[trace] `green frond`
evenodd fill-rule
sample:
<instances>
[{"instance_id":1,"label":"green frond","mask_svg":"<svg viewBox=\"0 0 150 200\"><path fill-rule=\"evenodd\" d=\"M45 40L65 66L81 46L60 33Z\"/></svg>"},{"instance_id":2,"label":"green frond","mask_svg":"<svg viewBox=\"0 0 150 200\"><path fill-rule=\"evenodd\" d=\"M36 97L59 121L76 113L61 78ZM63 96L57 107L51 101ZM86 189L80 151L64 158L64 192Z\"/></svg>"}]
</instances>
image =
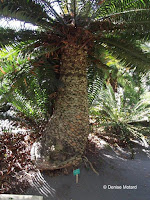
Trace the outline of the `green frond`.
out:
<instances>
[{"instance_id":1,"label":"green frond","mask_svg":"<svg viewBox=\"0 0 150 200\"><path fill-rule=\"evenodd\" d=\"M0 2L0 17L2 18L13 19L17 19L21 21L42 27L47 29L50 28L50 24L54 21L53 20L44 10L42 4L41 5L37 3L35 2L37 1L28 0L30 1L24 0L17 0L19 1L11 0L5 0Z\"/></svg>"},{"instance_id":2,"label":"green frond","mask_svg":"<svg viewBox=\"0 0 150 200\"><path fill-rule=\"evenodd\" d=\"M141 9L137 10L134 10L126 12L118 13L120 14L115 14L115 17L112 13L112 17L106 18L102 20L98 21L92 21L89 26L88 29L98 37L100 37L104 35L109 34L113 36L120 37L125 37L129 40L135 41L137 40L141 40L146 41L150 39L150 22L149 9Z\"/></svg>"},{"instance_id":3,"label":"green frond","mask_svg":"<svg viewBox=\"0 0 150 200\"><path fill-rule=\"evenodd\" d=\"M51 2L52 1L43 0L41 1L40 1L43 8L44 8L50 17L51 15L53 19L54 17L60 24L65 25L63 18L61 15L61 13L58 14L58 13L54 7L54 4L57 2L58 3L58 1L53 1ZM60 6L60 9L61 7L59 3L58 5Z\"/></svg>"},{"instance_id":4,"label":"green frond","mask_svg":"<svg viewBox=\"0 0 150 200\"><path fill-rule=\"evenodd\" d=\"M126 35L129 39L129 36L131 36L131 40L139 40L137 39L144 40L149 40L150 38L150 31L149 33L150 27L150 18L149 14L150 10L148 9L143 9L139 10L136 10L131 12L121 13L123 14L116 16L113 20L112 19L113 23L117 23L117 21L119 25L120 24L120 34L118 30L118 32L115 32L119 34Z\"/></svg>"},{"instance_id":5,"label":"green frond","mask_svg":"<svg viewBox=\"0 0 150 200\"><path fill-rule=\"evenodd\" d=\"M65 24L68 24L68 18L69 18L72 26L82 27L87 26L90 22L90 20L94 11L94 0L90 1L91 0L75 0L67 1L69 0L65 0L61 1L55 1L57 2L59 6L63 16L63 20Z\"/></svg>"},{"instance_id":6,"label":"green frond","mask_svg":"<svg viewBox=\"0 0 150 200\"><path fill-rule=\"evenodd\" d=\"M117 36L123 35L127 37L131 40L141 40L145 41L149 39L150 37L150 31L149 33L150 27L150 17L149 12L150 2L148 1L126 1L119 0L115 1L103 1L102 5L100 5L99 9L99 13L102 17L98 17L98 12L95 16L95 20L94 20L90 23L89 30L99 35L99 37L106 34L119 35Z\"/></svg>"},{"instance_id":7,"label":"green frond","mask_svg":"<svg viewBox=\"0 0 150 200\"><path fill-rule=\"evenodd\" d=\"M78 14L79 15L87 17L91 17L91 16L93 12L93 10L91 9L94 2L93 0L91 1L87 1L89 0L85 1L84 0L82 1L77 1L78 3L78 7L79 7L78 11L79 9Z\"/></svg>"},{"instance_id":8,"label":"green frond","mask_svg":"<svg viewBox=\"0 0 150 200\"><path fill-rule=\"evenodd\" d=\"M104 80L104 73L102 69L100 68L95 67L97 66L90 66L88 70L87 79L88 77L88 97L89 105L90 107L97 96L98 96L99 92L103 86L104 82L103 84Z\"/></svg>"},{"instance_id":9,"label":"green frond","mask_svg":"<svg viewBox=\"0 0 150 200\"><path fill-rule=\"evenodd\" d=\"M109 60L117 59L125 66L132 68L141 67L142 71L150 66L149 54L144 52L141 43L150 40L150 18L149 13L150 1L146 0L100 0L64 0L60 1L38 0L4 0L0 2L0 19L6 18L10 20L15 19L38 26L36 31L24 30L16 31L9 29L0 28L0 48L6 47L7 52L1 52L0 59L0 76L5 93L4 97L7 98L7 94L12 94L15 100L14 104L17 106L17 102L26 100L29 106L28 111L36 105L44 106L48 98L48 93L50 94L56 91L55 89L45 93L45 88L56 84L48 78L47 76L51 77L49 70L54 71L54 66L61 64L61 51L56 51L63 46L68 45L75 41L80 46L82 46L81 41L89 51L88 59L90 60L89 64L88 79L89 101L91 103L97 95L99 91L103 87L102 80L106 79L107 74L111 68L108 64ZM55 58L60 58L57 60L53 59L53 54L57 54ZM21 107L24 105L20 103L17 108ZM45 99L43 105L40 99ZM75 38L74 41L67 38ZM56 74L54 73L52 80L53 80ZM34 96L32 100L29 97ZM113 97L112 101L116 102ZM26 89L30 91L26 93ZM41 110L44 108L39 106ZM106 111L108 109L106 104ZM29 88L30 85L33 89ZM111 89L108 90L112 93ZM86 36L84 41L85 33Z\"/></svg>"},{"instance_id":10,"label":"green frond","mask_svg":"<svg viewBox=\"0 0 150 200\"><path fill-rule=\"evenodd\" d=\"M133 138L140 139L140 141L143 141L143 134L146 130L147 131L149 132L149 128L146 128L139 124L141 122L147 121L150 117L150 103L149 99L142 99L142 95L133 105L130 105L128 98L132 98L132 93L130 93L130 96L126 99L126 94L125 96L126 90L122 89L115 93L110 85L107 85L106 89L102 89L99 94L99 95L95 100L91 108L91 112L89 112L99 120L100 126L109 127L108 129L111 130L111 134L115 134L118 138L124 142L128 142L129 144L130 139ZM126 101L126 104L124 104L124 101Z\"/></svg>"},{"instance_id":11,"label":"green frond","mask_svg":"<svg viewBox=\"0 0 150 200\"><path fill-rule=\"evenodd\" d=\"M95 11L95 16L100 19L103 18L103 19L109 17L115 16L116 14L119 15L120 13L120 16L123 12L135 10L136 12L136 9L143 9L147 8L149 9L150 4L149 0L118 0L106 0L108 1L103 1L103 3L102 4L98 6L96 13Z\"/></svg>"},{"instance_id":12,"label":"green frond","mask_svg":"<svg viewBox=\"0 0 150 200\"><path fill-rule=\"evenodd\" d=\"M39 34L38 31L24 30L17 31L7 28L0 28L0 48L14 44L14 45L20 42L31 41L31 40L33 41L38 39L39 38Z\"/></svg>"},{"instance_id":13,"label":"green frond","mask_svg":"<svg viewBox=\"0 0 150 200\"><path fill-rule=\"evenodd\" d=\"M137 67L140 71L140 67L143 71L149 69L150 63L150 58L148 57L149 55L144 53L139 46L131 42L127 39L117 38L113 38L113 37L111 38L106 38L101 41L103 41L102 45L106 48L106 52L107 51L117 59L121 61L121 63L128 67L132 68Z\"/></svg>"},{"instance_id":14,"label":"green frond","mask_svg":"<svg viewBox=\"0 0 150 200\"><path fill-rule=\"evenodd\" d=\"M56 77L54 69L54 65L56 65L58 61L53 60L49 61L45 58L45 60L41 62L41 57L35 58L34 62L28 59L28 57L21 57L21 55L13 54L12 59L6 60L2 63L4 68L1 68L0 79L1 77L1 86L0 88L1 102L8 102L12 104L16 109L23 113L28 117L35 121L46 119L48 119L52 112L53 98L51 98L51 94L55 93L60 84Z\"/></svg>"}]
</instances>

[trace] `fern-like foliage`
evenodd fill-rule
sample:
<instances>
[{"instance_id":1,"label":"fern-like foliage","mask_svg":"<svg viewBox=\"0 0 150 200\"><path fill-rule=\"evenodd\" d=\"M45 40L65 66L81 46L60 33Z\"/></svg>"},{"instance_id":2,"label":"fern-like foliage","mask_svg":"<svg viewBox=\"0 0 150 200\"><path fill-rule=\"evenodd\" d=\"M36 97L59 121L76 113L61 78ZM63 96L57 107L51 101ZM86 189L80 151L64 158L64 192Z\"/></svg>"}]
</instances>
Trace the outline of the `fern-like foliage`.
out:
<instances>
[{"instance_id":1,"label":"fern-like foliage","mask_svg":"<svg viewBox=\"0 0 150 200\"><path fill-rule=\"evenodd\" d=\"M21 30L17 32L7 29L6 30L2 29L0 31L1 45L6 45L22 41L27 42L31 41L31 37L34 43L35 40L36 45L43 46L46 44L53 46L59 46L61 49L62 41L66 40L67 35L74 35L74 31L79 29L87 30L89 34L86 40L94 40L97 45L98 49L104 48L107 53L114 56L121 61L125 66L140 67L149 67L149 57L144 55L144 53L136 41L142 40L143 42L149 40L149 32L150 28L149 21L149 10L150 2L147 0L131 1L121 1L123 0L111 1L107 0L103 1L92 0L92 1L87 0L83 1L82 0L60 1L33 0L13 1L3 0L0 4L0 17L9 20L15 19L37 26L37 31L31 31ZM82 40L84 44L85 33L82 38L78 38L78 42Z\"/></svg>"},{"instance_id":2,"label":"fern-like foliage","mask_svg":"<svg viewBox=\"0 0 150 200\"><path fill-rule=\"evenodd\" d=\"M93 102L98 95L104 84L104 72L102 71L103 70L92 66L91 66L88 71L88 96L89 106L92 105Z\"/></svg>"},{"instance_id":3,"label":"fern-like foliage","mask_svg":"<svg viewBox=\"0 0 150 200\"><path fill-rule=\"evenodd\" d=\"M0 75L1 79L0 96L1 94L1 103L5 102L9 102L19 111L29 118L35 121L42 120L47 120L52 113L53 108L54 95L59 85L56 76L54 69L54 65L58 63L54 60L50 62L50 58L43 60L39 54L38 60L34 58L30 60L28 56L19 55L13 52L12 48L12 55L7 58L8 54L5 52L3 52L2 61L6 53L7 61L5 58L0 69L1 71ZM50 65L49 62L53 63L53 65Z\"/></svg>"},{"instance_id":4,"label":"fern-like foliage","mask_svg":"<svg viewBox=\"0 0 150 200\"><path fill-rule=\"evenodd\" d=\"M77 45L81 48L85 48L88 54L87 58L88 60L88 80L89 102L92 103L97 95L102 85L102 80L106 80L106 76L109 74L110 66L107 62L116 58L124 67L136 69L137 68L143 71L148 70L150 65L149 52L143 50L142 45L150 39L150 16L149 14L150 0L140 0L136 1L130 0L77 0L63 1L33 0L2 0L0 3L0 19L7 20L10 24L12 20L17 20L21 22L30 24L30 30L26 27L22 27L18 30L11 27L3 27L0 22L0 47L2 51L0 53L0 74L1 82L0 93L2 96L1 101L9 101L15 105L19 111L25 109L24 113L33 118L37 118L41 112L41 119L52 112L51 104L54 99L51 95L56 92L59 84L57 83L60 75L60 70L62 62L61 57L64 46Z\"/></svg>"},{"instance_id":5,"label":"fern-like foliage","mask_svg":"<svg viewBox=\"0 0 150 200\"><path fill-rule=\"evenodd\" d=\"M17 19L21 21L26 21L24 22L29 23L43 27L48 26L48 24L52 22L53 21L51 17L50 18L44 10L42 6L42 5L38 4L38 2L30 0L28 1L25 0L21 1L9 0L5 0L0 2L0 13L1 17L11 19Z\"/></svg>"},{"instance_id":6,"label":"fern-like foliage","mask_svg":"<svg viewBox=\"0 0 150 200\"><path fill-rule=\"evenodd\" d=\"M150 118L150 103L149 98L143 98L144 93L137 98L135 103L135 98L134 102L130 99L134 98L133 93L131 93L132 91L132 87L136 88L136 87L132 85L128 86L128 90L127 88L118 88L118 92L116 94L111 86L112 85L107 85L106 89L102 89L99 94L98 96L93 103L93 104L90 111L91 115L95 116L99 122L99 125L102 126L107 127L112 130L112 133L118 135L122 141L127 142L133 137L133 138L137 138L143 140L143 136L144 132L142 134L143 129L143 125L140 123L145 121L149 122ZM127 94L130 90L130 96Z\"/></svg>"}]
</instances>

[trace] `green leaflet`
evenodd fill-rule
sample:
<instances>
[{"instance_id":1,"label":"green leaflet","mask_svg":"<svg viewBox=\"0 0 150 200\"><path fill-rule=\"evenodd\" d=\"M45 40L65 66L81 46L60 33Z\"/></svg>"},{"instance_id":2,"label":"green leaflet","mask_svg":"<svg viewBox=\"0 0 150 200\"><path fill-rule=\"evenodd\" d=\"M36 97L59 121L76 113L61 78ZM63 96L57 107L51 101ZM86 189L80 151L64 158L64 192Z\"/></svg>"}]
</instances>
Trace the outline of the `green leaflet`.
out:
<instances>
[{"instance_id":1,"label":"green leaflet","mask_svg":"<svg viewBox=\"0 0 150 200\"><path fill-rule=\"evenodd\" d=\"M64 48L76 41L81 48L87 49L88 55L88 80L89 102L92 103L97 95L99 90L104 87L103 82L110 73L111 67L107 63L115 60L119 61L124 67L133 68L138 68L142 71L149 70L150 63L149 56L149 51L145 52L142 48L142 44L149 41L150 37L150 17L149 12L150 4L150 0L141 0L137 1L129 0L109 0L105 1L91 0L93 1L85 0L58 1L12 0L4 0L0 5L0 17L9 21L16 19L22 22L34 25L36 29L22 27L17 31L10 27L0 28L0 49L5 48L9 51L1 53L0 58L0 77L3 82L3 88L6 93L14 93L14 98L27 99L28 103L28 110L34 110L32 106L35 104L37 105L44 106L39 98L48 99L48 92L46 92L47 97L43 96L48 89L47 86L52 89L49 94L55 93L57 86L55 84L56 79L59 79L59 67L61 67L61 54ZM25 93L26 89L31 91L23 97L23 92ZM31 104L32 99L28 99L32 94L35 98ZM57 67L57 73L55 73L55 67ZM38 63L43 62L42 65ZM13 53L11 50L13 47ZM17 105L17 99L15 103ZM106 105L107 111L108 106ZM84 38L85 40L83 45Z\"/></svg>"}]
</instances>

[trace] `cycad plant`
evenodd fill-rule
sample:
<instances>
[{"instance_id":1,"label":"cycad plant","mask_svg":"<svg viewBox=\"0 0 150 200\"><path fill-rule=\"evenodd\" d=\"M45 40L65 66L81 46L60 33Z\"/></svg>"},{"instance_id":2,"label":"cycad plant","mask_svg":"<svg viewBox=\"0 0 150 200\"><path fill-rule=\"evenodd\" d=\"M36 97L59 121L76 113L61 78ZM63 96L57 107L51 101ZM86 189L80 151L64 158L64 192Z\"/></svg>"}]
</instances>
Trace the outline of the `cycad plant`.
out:
<instances>
[{"instance_id":1,"label":"cycad plant","mask_svg":"<svg viewBox=\"0 0 150 200\"><path fill-rule=\"evenodd\" d=\"M111 85L107 85L106 89L102 90L101 91L95 101L91 107L90 111L91 115L95 116L100 127L105 127L106 131L110 132L118 137L121 142L125 144L129 144L131 139L137 139L143 141L144 137L144 133L148 128L144 128L143 123L144 122L149 122L150 118L150 102L149 98L142 98L146 95L142 94L140 98L136 100L136 103L132 104L131 103L130 99L134 98L132 93L127 97L126 93L133 90L132 86L128 87L128 89L118 88L118 92L116 94L114 91Z\"/></svg>"},{"instance_id":2,"label":"cycad plant","mask_svg":"<svg viewBox=\"0 0 150 200\"><path fill-rule=\"evenodd\" d=\"M39 61L38 67L33 68L34 63L32 61L32 66L27 57L18 56L17 51L13 52L13 51L9 49L9 54L11 51L11 55L8 56L8 51L1 52L0 58L5 61L1 61L1 80L0 93L1 97L0 102L8 102L12 104L15 108L31 120L37 122L48 119L52 112L52 102L58 83L53 68L48 67L46 60L43 66L43 62Z\"/></svg>"},{"instance_id":3,"label":"cycad plant","mask_svg":"<svg viewBox=\"0 0 150 200\"><path fill-rule=\"evenodd\" d=\"M40 147L41 159L38 165L45 169L60 168L78 162L81 158L85 148L89 131L87 91L87 69L92 66L102 68L108 68L106 64L107 57L114 57L120 61L126 67L134 68L141 67L143 71L149 68L150 62L147 54L141 48L141 42L149 41L150 33L150 26L149 22L150 18L149 12L150 0L140 0L136 1L130 0L126 1L118 0L64 0L60 1L42 0L0 0L0 17L6 21L17 20L21 21L22 25L18 31L10 27L0 27L0 40L1 48L5 48L10 56L13 48L17 53L17 59L12 60L10 63L13 79L12 84L9 83L9 89L18 88L23 84L18 81L23 80L19 77L24 77L24 86L28 91L28 87L35 87L33 99L47 101L44 97L44 90L48 83L45 81L45 77L41 75L43 87L40 93L40 98L36 96L37 84L35 79L39 79L39 73L32 82L28 82L31 72L33 76L37 69L41 72L45 66L46 71L52 68L55 72L55 78L61 82L61 86L57 88L57 94L54 103L53 114L48 123L41 141L41 149ZM7 75L8 64L3 64L1 68L1 76L4 80ZM1 57L1 63L4 63L10 59ZM23 63L17 62L21 56L25 58ZM22 94L20 93L14 99L20 98ZM36 107L35 117L39 114ZM28 22L31 26L25 26ZM27 101L29 106L31 102ZM8 87L8 83L4 82L5 83ZM17 67L14 67L16 63ZM53 81L49 83L53 84ZM44 108L40 107L40 110Z\"/></svg>"}]
</instances>

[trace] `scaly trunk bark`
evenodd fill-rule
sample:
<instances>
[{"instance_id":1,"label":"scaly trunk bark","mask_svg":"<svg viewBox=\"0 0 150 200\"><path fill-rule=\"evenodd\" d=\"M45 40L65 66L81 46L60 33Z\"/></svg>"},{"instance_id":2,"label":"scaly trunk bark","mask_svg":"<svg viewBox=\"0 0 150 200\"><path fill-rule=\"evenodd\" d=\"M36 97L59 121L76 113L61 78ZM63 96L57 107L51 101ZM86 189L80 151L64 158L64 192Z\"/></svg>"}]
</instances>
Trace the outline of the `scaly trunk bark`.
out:
<instances>
[{"instance_id":1,"label":"scaly trunk bark","mask_svg":"<svg viewBox=\"0 0 150 200\"><path fill-rule=\"evenodd\" d=\"M88 106L87 95L87 76L86 69L87 65L86 61L87 59L87 55L85 50L76 45L66 46L62 51L62 63L60 75L60 78L63 84L63 85L59 90L57 99L56 99L54 112L49 122L44 135L41 142L41 150L42 160L39 160L38 164L39 168L46 169L56 169L65 167L72 164L76 164L81 158L86 146L87 139L89 132Z\"/></svg>"}]
</instances>

